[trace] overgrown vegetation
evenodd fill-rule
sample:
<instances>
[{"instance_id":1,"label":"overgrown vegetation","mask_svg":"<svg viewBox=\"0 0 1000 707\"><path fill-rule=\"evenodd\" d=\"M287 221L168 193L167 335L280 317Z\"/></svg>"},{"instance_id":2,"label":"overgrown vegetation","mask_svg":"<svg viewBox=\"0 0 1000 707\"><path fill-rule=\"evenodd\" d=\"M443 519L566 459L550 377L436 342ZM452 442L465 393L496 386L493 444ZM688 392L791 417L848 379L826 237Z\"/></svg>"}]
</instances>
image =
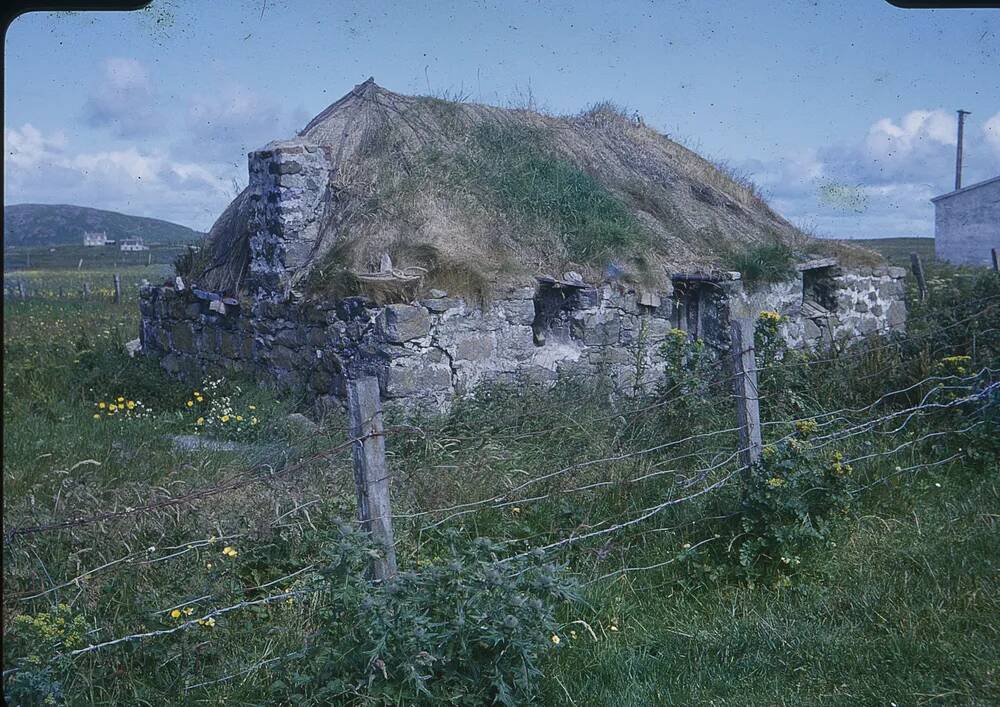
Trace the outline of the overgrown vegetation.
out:
<instances>
[{"instance_id":1,"label":"overgrown vegetation","mask_svg":"<svg viewBox=\"0 0 1000 707\"><path fill-rule=\"evenodd\" d=\"M396 582L373 587L361 571L372 545L348 527L355 501L344 419L333 411L307 432L284 417L293 404L243 380L184 386L122 349L137 327L135 307L104 302L6 301L4 325L4 679L7 702L90 704L206 702L329 704L459 703L640 704L915 703L925 699L985 704L999 701L996 574L1000 400L986 389L1000 367L1000 280L988 272L930 267L928 302L911 301L907 335L806 355L783 347L778 314L760 318L757 341L766 458L745 480L738 472L731 386L706 349L677 331L666 338L664 382L631 398L612 397L608 381L563 379L552 390L526 384L488 386L441 417L390 421L388 445L400 575ZM195 434L240 444L237 448L177 448L167 435ZM108 417L110 402L141 401L152 415ZM106 512L108 519L36 532L13 532ZM260 418L246 434L217 433L238 416ZM73 655L85 647L147 632L154 634Z\"/></svg>"},{"instance_id":2,"label":"overgrown vegetation","mask_svg":"<svg viewBox=\"0 0 1000 707\"><path fill-rule=\"evenodd\" d=\"M741 273L745 287L752 288L761 284L779 282L790 279L794 273L794 255L790 246L777 242L755 244L736 250L730 250L723 257L725 267Z\"/></svg>"},{"instance_id":3,"label":"overgrown vegetation","mask_svg":"<svg viewBox=\"0 0 1000 707\"><path fill-rule=\"evenodd\" d=\"M603 264L614 258L637 255L648 242L648 236L625 206L594 179L574 165L556 156L547 145L547 137L541 129L495 122L485 122L473 128L469 149L459 155L456 178L480 192L483 197L495 203L496 207L520 220L520 227L527 237L533 228L545 228L557 234L569 258L580 263Z\"/></svg>"}]
</instances>

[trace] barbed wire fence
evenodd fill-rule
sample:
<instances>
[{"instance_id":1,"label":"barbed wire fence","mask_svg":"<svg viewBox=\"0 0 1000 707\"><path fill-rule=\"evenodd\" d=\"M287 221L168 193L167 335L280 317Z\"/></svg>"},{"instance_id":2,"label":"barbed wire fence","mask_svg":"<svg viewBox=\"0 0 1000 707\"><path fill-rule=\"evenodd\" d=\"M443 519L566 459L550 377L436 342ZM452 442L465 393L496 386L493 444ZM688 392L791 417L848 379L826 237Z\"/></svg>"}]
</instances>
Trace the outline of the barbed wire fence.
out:
<instances>
[{"instance_id":1,"label":"barbed wire fence","mask_svg":"<svg viewBox=\"0 0 1000 707\"><path fill-rule=\"evenodd\" d=\"M636 417L675 403L680 399L705 395L706 389L716 391L729 387L736 424L561 466L478 500L393 513L389 485L395 473L386 456L386 438L395 434L426 435L425 430L412 426L387 427L384 423L377 380L373 377L351 380L348 387L349 439L275 471L265 465L215 485L133 507L53 523L4 529L6 541L133 517L169 508L192 505L221 493L267 481L351 450L357 503L357 523L384 551L371 560L370 575L374 582L390 581L397 571L393 521L420 521L424 530L439 528L473 513L525 507L560 496L613 488L626 489L673 476L673 482L658 502L577 528L569 534L507 540L504 545L531 545L495 559L499 568L530 554L554 554L568 547L643 526L669 509L707 496L740 481L761 460L765 430L794 428L795 423L812 420L820 432L814 439L817 449L865 435L895 438L917 419L970 405L993 406L1000 397L999 369L985 367L966 375L931 375L899 389L883 392L873 402L779 420L761 420L758 374L780 366L817 366L842 361L844 356L865 354L848 352L840 356L757 366L754 354L753 321L733 319L730 368L698 390L667 388L660 399L631 411ZM206 595L180 600L171 606L151 612L154 616L197 603L220 602L214 607L174 626L112 637L64 653L70 659L122 645L176 634L228 614L321 591L321 586L292 587L292 582L317 568L315 561L276 579L243 590L250 595L288 583L287 587L255 597L223 604L224 596ZM25 603L43 599L98 575L138 562L164 563L215 543L238 539L239 533L134 551L18 600ZM892 456L936 437L967 434L985 423L981 420L950 428L934 428L889 448L856 455L843 462L855 464ZM653 467L623 479L601 479L559 487L551 486L585 469L602 468L627 460L655 459ZM893 477L958 461L960 454L952 453L941 458L902 467L855 490L860 495ZM655 570L676 561L676 556L657 562L627 565L585 580L589 585L627 574ZM265 659L239 672L186 687L192 690L219 683L294 658L298 652ZM928 388L915 404L882 413L877 411L885 402ZM514 432L507 439L558 432L558 426L538 432ZM696 442L700 449L664 457L667 452ZM275 519L274 523L313 504L319 499L295 507ZM720 539L713 535L690 545L694 550ZM767 442L773 445L793 437L792 431ZM603 419L610 422L622 416L614 412ZM720 441L721 447L704 447L708 441ZM901 346L899 340L881 345L886 348ZM643 530L652 533L670 529L665 527ZM956 328L969 320L960 320L948 326ZM698 460L692 469L684 462Z\"/></svg>"}]
</instances>

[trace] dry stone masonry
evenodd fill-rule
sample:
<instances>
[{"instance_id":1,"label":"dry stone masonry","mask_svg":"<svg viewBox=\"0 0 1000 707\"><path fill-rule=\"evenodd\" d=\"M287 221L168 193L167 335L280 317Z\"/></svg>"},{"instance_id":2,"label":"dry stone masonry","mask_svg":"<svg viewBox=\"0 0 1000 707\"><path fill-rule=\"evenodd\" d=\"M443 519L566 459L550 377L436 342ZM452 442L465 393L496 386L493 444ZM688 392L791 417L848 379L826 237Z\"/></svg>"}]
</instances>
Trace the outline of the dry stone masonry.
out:
<instances>
[{"instance_id":1,"label":"dry stone masonry","mask_svg":"<svg viewBox=\"0 0 1000 707\"><path fill-rule=\"evenodd\" d=\"M652 292L617 284L589 286L572 277L540 280L534 287L510 288L484 307L438 289L411 303L378 306L363 297L352 297L334 301L309 301L294 297L282 299L263 286L264 295L238 301L190 287L144 287L141 292L142 348L172 374L192 378L238 372L314 398L344 396L347 379L360 374L376 374L384 396L407 408L444 410L455 397L470 394L479 383L489 380L552 381L561 374L606 375L623 394L653 384L661 368L659 349L671 329L678 328L713 345L720 353L728 348L728 319L731 306L752 313L773 309L787 317L782 332L794 347L819 347L905 327L902 268L842 269L830 260L802 265L802 277L745 293L737 273L677 274L669 291Z\"/></svg>"}]
</instances>

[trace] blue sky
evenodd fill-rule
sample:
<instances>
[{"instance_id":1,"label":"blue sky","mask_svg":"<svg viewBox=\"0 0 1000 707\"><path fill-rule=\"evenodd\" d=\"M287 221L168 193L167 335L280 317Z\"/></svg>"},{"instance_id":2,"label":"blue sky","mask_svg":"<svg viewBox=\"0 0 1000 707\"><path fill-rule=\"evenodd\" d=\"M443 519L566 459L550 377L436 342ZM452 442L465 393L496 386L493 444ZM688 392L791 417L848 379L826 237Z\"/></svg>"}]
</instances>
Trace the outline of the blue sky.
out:
<instances>
[{"instance_id":1,"label":"blue sky","mask_svg":"<svg viewBox=\"0 0 1000 707\"><path fill-rule=\"evenodd\" d=\"M326 106L370 75L382 86L401 93L463 93L473 100L499 104L523 103L530 95L542 110L572 114L599 100L613 99L675 139L752 176L782 215L823 235L841 237L933 235L933 210L927 199L952 188L956 108L967 109L965 184L1000 175L1000 10L906 11L877 0L830 2L735 0L644 2L373 2L285 0L214 1L156 0L147 10L131 13L34 13L17 18L6 33L5 202L75 203L158 217L206 230L247 178L246 153L270 140L291 135Z\"/></svg>"}]
</instances>

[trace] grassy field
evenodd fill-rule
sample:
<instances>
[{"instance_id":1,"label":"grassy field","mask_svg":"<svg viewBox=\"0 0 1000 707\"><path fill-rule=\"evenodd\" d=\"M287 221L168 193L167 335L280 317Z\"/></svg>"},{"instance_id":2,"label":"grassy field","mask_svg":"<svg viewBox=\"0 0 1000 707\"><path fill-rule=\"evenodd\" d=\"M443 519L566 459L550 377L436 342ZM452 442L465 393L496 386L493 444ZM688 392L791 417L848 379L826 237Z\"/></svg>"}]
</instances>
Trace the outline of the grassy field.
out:
<instances>
[{"instance_id":1,"label":"grassy field","mask_svg":"<svg viewBox=\"0 0 1000 707\"><path fill-rule=\"evenodd\" d=\"M667 369L671 384L613 404L599 382L566 379L549 391L528 386L485 388L441 418L392 418L388 441L399 562L408 591L374 587L342 569L354 545L338 521L353 518L355 501L345 419L338 410L323 413L245 380L172 382L152 362L127 357L123 344L137 335L136 303L36 299L4 303L4 678L7 703L132 704L353 704L527 702L574 705L722 704L995 704L1000 702L1000 595L995 588L1000 554L997 395L958 404L996 376L1000 355L996 316L1000 282L986 273L931 268L930 302L912 304L908 338L810 359L781 351L764 326L760 331L761 403L768 448L763 466L741 482L731 457L738 444L728 386L690 344L677 343L678 365ZM178 434L229 443L227 447L176 446ZM561 542L521 569L512 556ZM301 408L320 421L314 430L286 416ZM484 558L467 559L484 537L492 540ZM90 645L154 633L72 656Z\"/></svg>"},{"instance_id":2,"label":"grassy field","mask_svg":"<svg viewBox=\"0 0 1000 707\"><path fill-rule=\"evenodd\" d=\"M896 238L868 239L859 239L850 241L870 248L877 251L895 265L910 267L910 253L918 253L925 264L935 260L934 238L898 237Z\"/></svg>"}]
</instances>

